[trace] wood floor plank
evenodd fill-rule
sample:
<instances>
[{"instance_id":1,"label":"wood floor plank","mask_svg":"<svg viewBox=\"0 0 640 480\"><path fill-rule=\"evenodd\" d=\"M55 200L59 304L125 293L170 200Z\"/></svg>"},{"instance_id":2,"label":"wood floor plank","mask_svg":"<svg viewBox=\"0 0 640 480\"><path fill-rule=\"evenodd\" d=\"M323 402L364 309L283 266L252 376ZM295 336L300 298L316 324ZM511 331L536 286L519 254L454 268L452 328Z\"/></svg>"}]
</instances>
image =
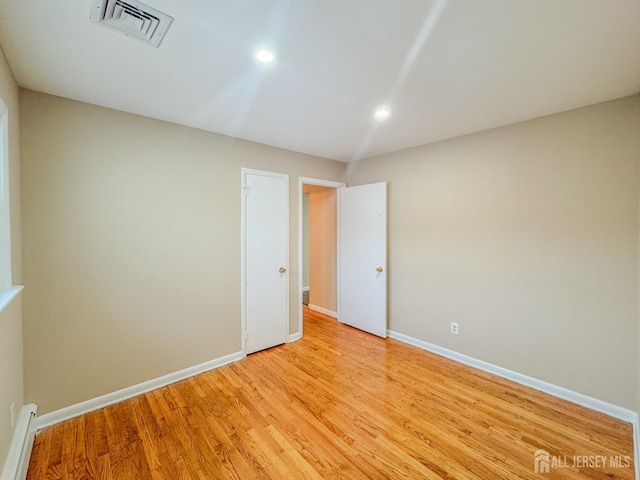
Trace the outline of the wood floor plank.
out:
<instances>
[{"instance_id":1,"label":"wood floor plank","mask_svg":"<svg viewBox=\"0 0 640 480\"><path fill-rule=\"evenodd\" d=\"M391 339L382 339L343 325L330 318L305 308L304 339L254 354L240 361L49 428L37 434L27 479L95 480L316 479L457 479L476 480L499 479L633 479L633 454L632 425ZM534 453L541 448L567 463L556 464L549 475L534 472ZM572 464L584 456L604 456L606 465ZM611 459L619 459L620 465L611 464Z\"/></svg>"}]
</instances>

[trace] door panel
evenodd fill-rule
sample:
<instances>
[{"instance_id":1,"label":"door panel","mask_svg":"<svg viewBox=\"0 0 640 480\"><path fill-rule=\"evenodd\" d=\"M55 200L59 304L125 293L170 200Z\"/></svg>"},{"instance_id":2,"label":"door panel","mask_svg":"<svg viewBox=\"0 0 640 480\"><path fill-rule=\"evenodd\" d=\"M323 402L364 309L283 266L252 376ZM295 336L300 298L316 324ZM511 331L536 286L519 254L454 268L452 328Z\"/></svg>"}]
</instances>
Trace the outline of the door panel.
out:
<instances>
[{"instance_id":1,"label":"door panel","mask_svg":"<svg viewBox=\"0 0 640 480\"><path fill-rule=\"evenodd\" d=\"M372 184L339 189L339 214L340 230L339 253L340 285L339 316L341 322L382 337L387 337L387 242L386 183Z\"/></svg>"},{"instance_id":2,"label":"door panel","mask_svg":"<svg viewBox=\"0 0 640 480\"><path fill-rule=\"evenodd\" d=\"M246 297L247 353L251 353L285 343L288 326L288 274L287 270L288 212L288 177L283 175L272 175L266 174L245 174L245 204L246 212L245 239Z\"/></svg>"}]
</instances>

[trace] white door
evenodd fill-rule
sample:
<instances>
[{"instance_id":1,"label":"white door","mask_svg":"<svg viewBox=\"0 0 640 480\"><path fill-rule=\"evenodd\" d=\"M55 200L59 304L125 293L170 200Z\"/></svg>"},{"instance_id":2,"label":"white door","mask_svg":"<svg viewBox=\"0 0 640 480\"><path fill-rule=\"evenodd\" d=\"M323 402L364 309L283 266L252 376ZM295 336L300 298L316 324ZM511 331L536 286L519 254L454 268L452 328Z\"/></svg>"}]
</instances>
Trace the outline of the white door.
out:
<instances>
[{"instance_id":1,"label":"white door","mask_svg":"<svg viewBox=\"0 0 640 480\"><path fill-rule=\"evenodd\" d=\"M245 224L244 229L244 282L245 288L244 293L246 325L246 350L248 354L284 343L288 332L288 222L288 176L274 173L243 169L244 211Z\"/></svg>"},{"instance_id":2,"label":"white door","mask_svg":"<svg viewBox=\"0 0 640 480\"><path fill-rule=\"evenodd\" d=\"M386 203L386 182L339 189L339 304L339 317L341 322L382 337L387 337L387 266L386 255L387 251L386 240L387 236Z\"/></svg>"}]
</instances>

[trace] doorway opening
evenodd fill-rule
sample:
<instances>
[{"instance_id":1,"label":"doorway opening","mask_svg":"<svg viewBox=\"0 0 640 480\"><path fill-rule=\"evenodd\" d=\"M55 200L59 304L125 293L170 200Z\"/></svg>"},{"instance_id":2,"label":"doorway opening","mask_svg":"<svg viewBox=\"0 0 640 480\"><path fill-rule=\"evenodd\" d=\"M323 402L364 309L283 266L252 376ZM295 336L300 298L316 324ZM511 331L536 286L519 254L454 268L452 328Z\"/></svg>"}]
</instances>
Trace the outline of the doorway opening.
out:
<instances>
[{"instance_id":1,"label":"doorway opening","mask_svg":"<svg viewBox=\"0 0 640 480\"><path fill-rule=\"evenodd\" d=\"M338 188L346 187L344 183L301 177L300 181L299 196L300 215L299 220L300 264L299 307L299 335L302 336L303 326L303 305L308 305L308 308L338 319L339 315L338 282Z\"/></svg>"}]
</instances>

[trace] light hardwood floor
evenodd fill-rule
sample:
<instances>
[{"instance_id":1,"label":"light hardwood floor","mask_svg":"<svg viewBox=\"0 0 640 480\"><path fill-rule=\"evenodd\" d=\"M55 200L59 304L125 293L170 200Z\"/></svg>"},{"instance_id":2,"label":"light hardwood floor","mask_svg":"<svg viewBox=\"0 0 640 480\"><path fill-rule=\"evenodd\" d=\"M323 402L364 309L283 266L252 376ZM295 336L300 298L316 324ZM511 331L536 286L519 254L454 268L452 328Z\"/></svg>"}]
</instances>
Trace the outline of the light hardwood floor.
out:
<instances>
[{"instance_id":1,"label":"light hardwood floor","mask_svg":"<svg viewBox=\"0 0 640 480\"><path fill-rule=\"evenodd\" d=\"M166 480L211 479L518 479L548 478L559 479L633 479L633 465L624 469L625 457L632 459L632 427L628 424L395 341L365 334L305 308L304 338L297 342L257 353L241 361L43 430L37 437L27 479L162 479ZM562 460L561 468L552 468L548 474L534 474L534 454L539 448L549 451L552 460ZM604 456L606 467L592 468L595 456ZM574 457L587 465L573 468ZM611 462L620 460L623 468L611 468Z\"/></svg>"}]
</instances>

